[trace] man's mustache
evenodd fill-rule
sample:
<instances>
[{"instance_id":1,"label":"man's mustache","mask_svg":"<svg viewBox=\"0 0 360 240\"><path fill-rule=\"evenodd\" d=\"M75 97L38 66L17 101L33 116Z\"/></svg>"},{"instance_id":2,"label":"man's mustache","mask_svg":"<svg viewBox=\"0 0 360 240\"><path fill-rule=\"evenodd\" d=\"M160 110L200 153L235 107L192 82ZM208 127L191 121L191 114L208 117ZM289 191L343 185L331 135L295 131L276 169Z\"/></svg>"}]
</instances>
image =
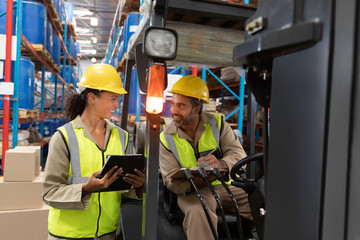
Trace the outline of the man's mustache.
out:
<instances>
[{"instance_id":1,"label":"man's mustache","mask_svg":"<svg viewBox=\"0 0 360 240\"><path fill-rule=\"evenodd\" d=\"M183 116L175 114L173 114L172 117L178 117L183 118Z\"/></svg>"}]
</instances>

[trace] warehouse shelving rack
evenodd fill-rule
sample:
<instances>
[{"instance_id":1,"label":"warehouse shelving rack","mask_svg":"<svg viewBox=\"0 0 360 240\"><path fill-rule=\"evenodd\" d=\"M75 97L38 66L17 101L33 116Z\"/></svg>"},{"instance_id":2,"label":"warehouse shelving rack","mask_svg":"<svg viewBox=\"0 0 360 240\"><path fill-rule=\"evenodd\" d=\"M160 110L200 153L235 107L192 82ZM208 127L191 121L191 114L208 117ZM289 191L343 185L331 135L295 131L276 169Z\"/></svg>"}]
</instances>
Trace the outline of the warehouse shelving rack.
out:
<instances>
[{"instance_id":1,"label":"warehouse shelving rack","mask_svg":"<svg viewBox=\"0 0 360 240\"><path fill-rule=\"evenodd\" d=\"M63 84L62 97L62 102L64 98L64 87L68 86L69 92L74 90L69 89L70 75L68 77L68 81L65 81L65 68L66 60L68 60L71 68L70 55L66 47L67 34L68 19L63 0L62 1L66 18L65 27L64 32L59 22L56 10L54 12L54 6L52 1L42 0L41 1L45 6L47 10L47 17L48 21L52 22L53 27L60 40L64 56L63 63L63 73L61 77L57 69L52 66L34 49L32 45L21 32L22 26L21 27L22 17L22 0L18 0L16 5L17 11L17 15L16 36L18 36L16 42L16 56L15 65L14 88L14 95L11 99L14 103L13 110L13 134L12 147L17 146L18 124L27 122L40 121L40 131L42 138L44 133L44 119L58 118L56 102L57 92L56 93L57 85L57 81L59 81ZM19 120L18 115L19 111L18 104L18 99L19 93L18 89L19 83L20 61L21 47L23 47L26 51L32 55L34 59L41 63L41 70L42 74L41 81L40 117L21 119ZM52 113L45 113L44 110L45 88L45 70L50 71L55 79L54 110ZM5 156L5 152L8 148L8 142L10 115L10 108L6 108L4 103L3 126L3 135L2 158L2 171L4 168ZM13 1L8 1L8 12L12 12ZM7 49L7 54L6 58L10 61L11 51L11 47ZM11 64L5 70L11 77ZM7 45L11 43L11 38L7 35ZM12 18L7 17L7 21L11 20L10 30L12 28ZM3 101L11 101L9 97L5 96ZM11 31L9 31L9 36L12 36ZM11 6L11 11L9 11L9 6ZM62 36L62 31L64 34L64 39ZM9 77L5 81L10 81ZM63 111L63 101L61 108ZM70 33L70 38L72 37Z\"/></svg>"},{"instance_id":2,"label":"warehouse shelving rack","mask_svg":"<svg viewBox=\"0 0 360 240\"><path fill-rule=\"evenodd\" d=\"M225 5L214 4L215 1L204 2L200 1L183 1L179 2L170 0L171 1L167 1L167 14L171 13L173 15L171 20L178 18L179 13L201 15L205 18L214 17L223 17L225 16L232 21L238 20L239 21L243 21L253 13L255 9L247 8L242 9L242 8ZM105 61L108 63L114 64L113 60L119 46L120 28L114 25L117 21L122 22L126 19L126 15L128 11L133 8L133 5L137 6L142 5L145 1L133 0L123 0L118 4L114 19L106 54ZM244 97L244 76L242 75L240 79L239 90L239 94L236 94L225 84L209 69L204 66L205 74L202 74L202 79L206 82L206 72L213 76L223 87L239 100L239 107L233 112L226 116L226 119L239 112L237 127L240 132L242 132L243 121L242 117L243 113ZM134 50L136 43L140 42L144 28L149 24L150 14L149 15L144 16L145 22L134 35L137 35L136 40L132 39L126 52L130 53L130 56L126 56L122 61L118 63L117 68L124 76L124 84L132 80L127 77L132 74L127 74L129 70L125 70L126 61L127 59L134 60ZM139 121L139 104L138 104L136 113L136 120ZM245 0L244 4L248 4L250 2ZM123 122L128 116L122 118ZM124 102L124 106L129 103ZM199 9L207 9L204 11ZM139 89L136 94L139 94ZM126 126L125 123L122 127Z\"/></svg>"}]
</instances>

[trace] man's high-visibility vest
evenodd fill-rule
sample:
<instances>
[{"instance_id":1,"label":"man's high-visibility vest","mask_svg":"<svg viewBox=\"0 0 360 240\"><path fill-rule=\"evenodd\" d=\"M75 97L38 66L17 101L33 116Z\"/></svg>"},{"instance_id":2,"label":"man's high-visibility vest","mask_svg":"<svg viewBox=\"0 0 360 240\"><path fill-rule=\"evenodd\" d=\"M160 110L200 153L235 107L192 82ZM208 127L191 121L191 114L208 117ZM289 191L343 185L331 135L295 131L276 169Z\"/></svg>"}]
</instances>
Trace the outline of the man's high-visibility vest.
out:
<instances>
[{"instance_id":1,"label":"man's high-visibility vest","mask_svg":"<svg viewBox=\"0 0 360 240\"><path fill-rule=\"evenodd\" d=\"M160 135L160 140L164 147L171 151L177 160L181 168L188 168L188 169L197 167L197 159L195 151L190 143L185 139L179 138L177 133L173 134L167 134L163 131ZM200 138L198 144L198 153L209 151L214 149L218 147L220 150L219 144L221 124L222 123L221 116L217 115L212 115L210 121L204 124L205 128L204 132ZM217 185L222 183L217 180L212 182L212 185Z\"/></svg>"}]
</instances>

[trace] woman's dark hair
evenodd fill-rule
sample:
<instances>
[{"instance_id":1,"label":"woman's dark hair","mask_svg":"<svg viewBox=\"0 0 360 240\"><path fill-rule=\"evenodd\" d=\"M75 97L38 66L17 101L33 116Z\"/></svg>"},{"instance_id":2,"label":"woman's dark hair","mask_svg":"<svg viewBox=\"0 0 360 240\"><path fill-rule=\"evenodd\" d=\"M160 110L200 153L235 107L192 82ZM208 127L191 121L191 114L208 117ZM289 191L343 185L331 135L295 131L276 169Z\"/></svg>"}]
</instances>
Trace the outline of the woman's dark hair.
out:
<instances>
[{"instance_id":1,"label":"woman's dark hair","mask_svg":"<svg viewBox=\"0 0 360 240\"><path fill-rule=\"evenodd\" d=\"M85 108L87 101L87 97L88 93L92 92L94 95L99 96L100 94L100 90L93 89L89 88L86 88L85 90L80 93L82 94L75 93L70 96L67 100L65 104L64 110L65 112L65 117L70 121L71 121L77 117L77 116L82 114Z\"/></svg>"}]
</instances>

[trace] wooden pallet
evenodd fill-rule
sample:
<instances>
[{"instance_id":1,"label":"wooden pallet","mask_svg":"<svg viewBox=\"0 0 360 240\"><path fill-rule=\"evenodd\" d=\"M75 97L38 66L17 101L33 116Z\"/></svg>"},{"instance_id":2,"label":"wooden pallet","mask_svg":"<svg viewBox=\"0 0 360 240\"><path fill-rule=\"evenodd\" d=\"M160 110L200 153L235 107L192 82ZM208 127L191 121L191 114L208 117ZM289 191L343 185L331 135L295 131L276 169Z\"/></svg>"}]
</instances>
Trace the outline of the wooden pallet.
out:
<instances>
[{"instance_id":1,"label":"wooden pallet","mask_svg":"<svg viewBox=\"0 0 360 240\"><path fill-rule=\"evenodd\" d=\"M35 118L39 117L39 110L32 110L22 109L18 109L18 117L21 118ZM13 112L13 110L10 110L10 120L12 120ZM3 115L3 109L0 109L0 116L2 119Z\"/></svg>"},{"instance_id":2,"label":"wooden pallet","mask_svg":"<svg viewBox=\"0 0 360 240\"><path fill-rule=\"evenodd\" d=\"M130 115L129 113L128 117L128 121L131 122L135 122L136 120L136 115L131 115L133 114ZM140 115L140 119L141 123L142 121L146 121L146 116L144 115Z\"/></svg>"},{"instance_id":3,"label":"wooden pallet","mask_svg":"<svg viewBox=\"0 0 360 240\"><path fill-rule=\"evenodd\" d=\"M51 56L44 46L45 45L39 44L31 44L32 46L36 51L51 67L55 69L55 71L59 73L60 71L60 69L58 65L56 64ZM35 69L37 70L41 70L42 63L41 65L41 63L37 58L27 51L25 47L21 46L21 55L30 58L35 64Z\"/></svg>"},{"instance_id":4,"label":"wooden pallet","mask_svg":"<svg viewBox=\"0 0 360 240\"><path fill-rule=\"evenodd\" d=\"M19 109L19 118L34 118L39 117L40 113L39 115L39 110L33 110Z\"/></svg>"},{"instance_id":5,"label":"wooden pallet","mask_svg":"<svg viewBox=\"0 0 360 240\"><path fill-rule=\"evenodd\" d=\"M127 53L124 53L122 60L118 63L116 68L118 72L124 72L125 70L127 57Z\"/></svg>"},{"instance_id":6,"label":"wooden pallet","mask_svg":"<svg viewBox=\"0 0 360 240\"><path fill-rule=\"evenodd\" d=\"M53 23L57 29L59 29L61 34L63 34L63 30L62 26L60 22L60 16L59 16L55 6L53 0L46 0L44 1L40 0L36 0L41 3L47 3L48 15L50 15ZM48 18L49 20L49 17Z\"/></svg>"},{"instance_id":7,"label":"wooden pallet","mask_svg":"<svg viewBox=\"0 0 360 240\"><path fill-rule=\"evenodd\" d=\"M124 26L124 23L127 17L127 14L129 13L125 12L121 12L119 22L118 21L119 26Z\"/></svg>"},{"instance_id":8,"label":"wooden pallet","mask_svg":"<svg viewBox=\"0 0 360 240\"><path fill-rule=\"evenodd\" d=\"M66 65L69 65L69 60L71 64L71 65L76 66L77 65L77 61L72 57L70 57L66 59ZM61 56L61 64L63 62L63 58L65 57Z\"/></svg>"},{"instance_id":9,"label":"wooden pallet","mask_svg":"<svg viewBox=\"0 0 360 240\"><path fill-rule=\"evenodd\" d=\"M124 0L124 1L121 7L121 12L128 12L126 13L133 11L137 11L138 13L140 5L140 1L138 0Z\"/></svg>"},{"instance_id":10,"label":"wooden pallet","mask_svg":"<svg viewBox=\"0 0 360 240\"><path fill-rule=\"evenodd\" d=\"M73 22L68 22L67 27L67 35L69 38L69 34L72 34L73 41L76 41L76 35L74 27L75 26L71 23ZM62 21L61 23L64 30L62 31L65 31L65 21Z\"/></svg>"}]
</instances>

